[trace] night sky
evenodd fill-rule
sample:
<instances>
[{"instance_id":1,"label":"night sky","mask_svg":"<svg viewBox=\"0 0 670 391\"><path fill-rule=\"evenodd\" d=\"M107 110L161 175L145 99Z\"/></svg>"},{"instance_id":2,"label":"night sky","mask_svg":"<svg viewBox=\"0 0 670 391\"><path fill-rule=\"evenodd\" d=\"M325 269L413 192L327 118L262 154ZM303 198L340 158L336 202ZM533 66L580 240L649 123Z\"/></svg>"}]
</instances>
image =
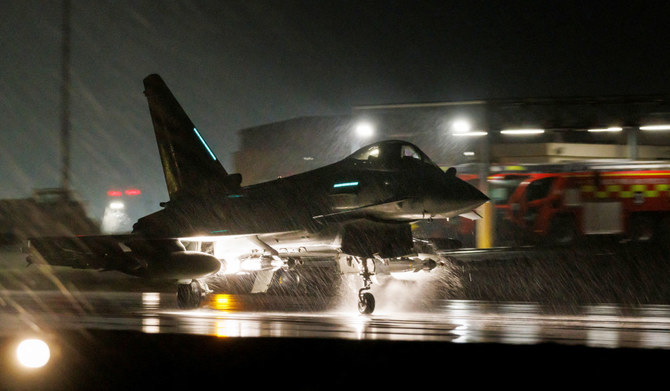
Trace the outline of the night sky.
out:
<instances>
[{"instance_id":1,"label":"night sky","mask_svg":"<svg viewBox=\"0 0 670 391\"><path fill-rule=\"evenodd\" d=\"M85 200L90 200L90 213L100 216L106 191L113 187L137 186L144 190L147 200L164 201L167 196L141 79L149 74L159 72L226 167L232 171L232 154L237 148L237 130L305 115L349 114L354 105L501 98L643 94L665 94L669 92L670 46L666 2L632 1L623 3L596 1L465 1L461 2L381 1L182 1L72 0L72 92L71 96L72 186ZM33 189L60 185L59 129L60 121L61 2L55 1L9 0L0 2L0 113L0 198L28 197Z\"/></svg>"}]
</instances>

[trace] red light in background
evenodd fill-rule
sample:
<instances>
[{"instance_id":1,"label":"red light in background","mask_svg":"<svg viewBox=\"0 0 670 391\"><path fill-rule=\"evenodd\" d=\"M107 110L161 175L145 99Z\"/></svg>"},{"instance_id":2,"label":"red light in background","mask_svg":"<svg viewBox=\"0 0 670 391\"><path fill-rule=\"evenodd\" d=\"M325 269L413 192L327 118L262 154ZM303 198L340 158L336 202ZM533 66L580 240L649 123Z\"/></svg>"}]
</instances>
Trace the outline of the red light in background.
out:
<instances>
[{"instance_id":1,"label":"red light in background","mask_svg":"<svg viewBox=\"0 0 670 391\"><path fill-rule=\"evenodd\" d=\"M138 189L127 189L126 191L125 189L125 194L131 196L137 195L141 195L141 191Z\"/></svg>"},{"instance_id":2,"label":"red light in background","mask_svg":"<svg viewBox=\"0 0 670 391\"><path fill-rule=\"evenodd\" d=\"M121 191L115 190L111 190L107 192L107 195L111 197L118 197L122 196L123 193Z\"/></svg>"}]
</instances>

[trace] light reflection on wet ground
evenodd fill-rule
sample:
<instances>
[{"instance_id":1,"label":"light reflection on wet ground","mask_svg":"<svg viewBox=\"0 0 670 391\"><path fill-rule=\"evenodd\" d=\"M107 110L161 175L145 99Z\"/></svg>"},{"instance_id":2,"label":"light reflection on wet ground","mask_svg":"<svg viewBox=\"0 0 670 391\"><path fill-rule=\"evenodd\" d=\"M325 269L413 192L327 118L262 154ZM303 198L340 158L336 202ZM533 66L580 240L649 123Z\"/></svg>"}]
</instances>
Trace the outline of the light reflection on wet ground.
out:
<instances>
[{"instance_id":1,"label":"light reflection on wet ground","mask_svg":"<svg viewBox=\"0 0 670 391\"><path fill-rule=\"evenodd\" d=\"M174 294L150 293L86 292L65 295L59 292L28 292L0 291L0 334L8 334L23 330L38 331L89 328L110 330L138 330L148 333L176 333L210 335L222 337L332 338L378 340L441 341L460 343L493 342L512 344L534 344L546 342L597 347L670 348L670 305L625 306L601 305L566 307L551 307L530 303L498 303L474 301L436 300L418 311L388 312L381 310L370 316L359 315L354 306L329 308L329 303L321 303L302 297L212 295L205 307L194 311L177 311Z\"/></svg>"}]
</instances>

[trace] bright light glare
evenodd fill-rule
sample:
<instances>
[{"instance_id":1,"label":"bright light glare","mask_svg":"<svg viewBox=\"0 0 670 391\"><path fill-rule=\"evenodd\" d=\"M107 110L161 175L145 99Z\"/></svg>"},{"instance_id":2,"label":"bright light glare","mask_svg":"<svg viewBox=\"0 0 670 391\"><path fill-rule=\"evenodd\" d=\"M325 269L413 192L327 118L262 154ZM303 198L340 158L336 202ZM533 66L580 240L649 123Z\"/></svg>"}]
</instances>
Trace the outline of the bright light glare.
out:
<instances>
[{"instance_id":1,"label":"bright light glare","mask_svg":"<svg viewBox=\"0 0 670 391\"><path fill-rule=\"evenodd\" d=\"M373 136L375 131L374 127L371 123L367 122L360 122L355 126L356 135L361 138L369 138Z\"/></svg>"},{"instance_id":2,"label":"bright light glare","mask_svg":"<svg viewBox=\"0 0 670 391\"><path fill-rule=\"evenodd\" d=\"M607 128L604 128L588 129L588 132L618 132L622 131L622 128L620 127L611 127Z\"/></svg>"},{"instance_id":3,"label":"bright light glare","mask_svg":"<svg viewBox=\"0 0 670 391\"><path fill-rule=\"evenodd\" d=\"M501 131L502 134L511 135L525 135L540 134L544 133L544 129L507 129Z\"/></svg>"},{"instance_id":4,"label":"bright light glare","mask_svg":"<svg viewBox=\"0 0 670 391\"><path fill-rule=\"evenodd\" d=\"M245 271L258 271L262 269L262 260L259 258L248 258L239 264L239 268Z\"/></svg>"},{"instance_id":5,"label":"bright light glare","mask_svg":"<svg viewBox=\"0 0 670 391\"><path fill-rule=\"evenodd\" d=\"M47 364L50 358L50 350L47 344L43 341L39 339L28 339L21 342L18 346L16 352L19 363L24 366L30 368L40 368Z\"/></svg>"},{"instance_id":6,"label":"bright light glare","mask_svg":"<svg viewBox=\"0 0 670 391\"><path fill-rule=\"evenodd\" d=\"M456 133L463 133L470 132L472 128L472 126L470 122L464 119L458 119L453 122L451 127L453 132Z\"/></svg>"},{"instance_id":7,"label":"bright light glare","mask_svg":"<svg viewBox=\"0 0 670 391\"><path fill-rule=\"evenodd\" d=\"M467 156L475 156L475 153L471 151L466 151L462 153L464 154L462 155Z\"/></svg>"},{"instance_id":8,"label":"bright light glare","mask_svg":"<svg viewBox=\"0 0 670 391\"><path fill-rule=\"evenodd\" d=\"M641 125L640 130L648 130L652 131L657 130L670 130L670 125L650 125L648 126L642 126Z\"/></svg>"},{"instance_id":9,"label":"bright light glare","mask_svg":"<svg viewBox=\"0 0 670 391\"><path fill-rule=\"evenodd\" d=\"M115 210L119 210L124 208L124 204L123 202L115 201L116 202L111 202L109 205L110 208Z\"/></svg>"},{"instance_id":10,"label":"bright light glare","mask_svg":"<svg viewBox=\"0 0 670 391\"><path fill-rule=\"evenodd\" d=\"M145 310L146 309L158 309L160 306L160 293L156 292L143 292L142 295L142 304Z\"/></svg>"},{"instance_id":11,"label":"bright light glare","mask_svg":"<svg viewBox=\"0 0 670 391\"><path fill-rule=\"evenodd\" d=\"M486 136L488 133L485 131L468 131L470 132L457 133L453 133L454 136L458 136L460 137L462 136L467 137L471 137Z\"/></svg>"},{"instance_id":12,"label":"bright light glare","mask_svg":"<svg viewBox=\"0 0 670 391\"><path fill-rule=\"evenodd\" d=\"M160 331L160 319L153 317L142 318L142 331L146 333L159 333Z\"/></svg>"},{"instance_id":13,"label":"bright light glare","mask_svg":"<svg viewBox=\"0 0 670 391\"><path fill-rule=\"evenodd\" d=\"M214 242L214 251L213 255L224 262L225 268L222 268L221 274L234 274L243 271L240 258L245 259L248 255L251 249L257 248L257 244L247 238L227 238L229 239L218 237Z\"/></svg>"},{"instance_id":14,"label":"bright light glare","mask_svg":"<svg viewBox=\"0 0 670 391\"><path fill-rule=\"evenodd\" d=\"M237 273L241 271L241 264L239 260L235 257L227 257L224 261L225 268L223 270L223 274L233 274Z\"/></svg>"},{"instance_id":15,"label":"bright light glare","mask_svg":"<svg viewBox=\"0 0 670 391\"><path fill-rule=\"evenodd\" d=\"M217 294L213 297L212 306L215 310L225 312L232 312L237 310L241 307L238 302L234 296L229 294Z\"/></svg>"}]
</instances>

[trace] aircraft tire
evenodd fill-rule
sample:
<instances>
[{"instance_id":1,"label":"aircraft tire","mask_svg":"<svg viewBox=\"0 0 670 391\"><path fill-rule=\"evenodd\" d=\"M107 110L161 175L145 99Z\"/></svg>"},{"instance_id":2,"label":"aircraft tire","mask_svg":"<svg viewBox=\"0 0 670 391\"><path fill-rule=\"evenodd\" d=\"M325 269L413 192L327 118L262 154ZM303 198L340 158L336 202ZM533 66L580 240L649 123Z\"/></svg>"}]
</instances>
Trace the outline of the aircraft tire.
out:
<instances>
[{"instance_id":1,"label":"aircraft tire","mask_svg":"<svg viewBox=\"0 0 670 391\"><path fill-rule=\"evenodd\" d=\"M195 280L188 284L178 284L177 291L177 304L180 309L192 309L199 308L202 301L202 290L198 282Z\"/></svg>"},{"instance_id":2,"label":"aircraft tire","mask_svg":"<svg viewBox=\"0 0 670 391\"><path fill-rule=\"evenodd\" d=\"M358 305L359 312L362 314L370 314L374 311L375 307L375 299L373 295L369 292L365 292L360 295Z\"/></svg>"}]
</instances>

